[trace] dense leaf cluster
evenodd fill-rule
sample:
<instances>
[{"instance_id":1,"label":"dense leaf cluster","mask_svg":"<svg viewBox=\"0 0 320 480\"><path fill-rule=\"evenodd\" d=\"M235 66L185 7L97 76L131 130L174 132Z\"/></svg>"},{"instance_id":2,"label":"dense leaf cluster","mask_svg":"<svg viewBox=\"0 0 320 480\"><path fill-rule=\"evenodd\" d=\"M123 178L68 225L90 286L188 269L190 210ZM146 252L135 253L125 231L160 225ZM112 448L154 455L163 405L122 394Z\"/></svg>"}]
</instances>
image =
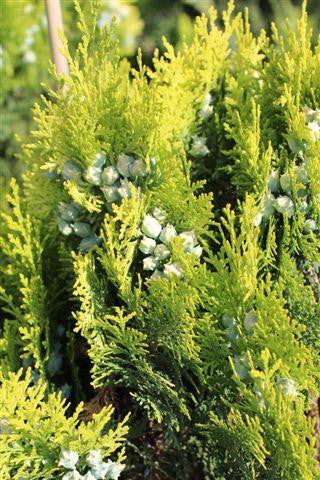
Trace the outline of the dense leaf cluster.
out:
<instances>
[{"instance_id":1,"label":"dense leaf cluster","mask_svg":"<svg viewBox=\"0 0 320 480\"><path fill-rule=\"evenodd\" d=\"M61 397L49 392L60 390L69 397L74 408L81 399L87 403L76 410L85 423L96 411L101 422L105 417L103 406L114 404L118 421L130 412L126 467L120 478L264 480L318 479L314 423L306 414L319 387L320 312L317 302L319 297L320 141L316 125L320 102L320 46L313 47L304 4L296 33L288 30L285 41L274 26L271 40L263 32L256 38L251 32L247 16L233 15L232 1L223 15L224 28L217 27L217 12L213 9L195 21L193 42L177 54L167 41L164 57L155 52L153 68L145 67L140 55L136 71L120 58L112 28L96 29L96 13L86 18L78 7L82 40L74 57L65 41L65 53L70 66L70 77L56 75L60 87L34 109L37 128L24 148L25 172L22 191L12 182L8 211L3 217L1 248L6 271L1 274L1 299L4 311L0 354L5 393L8 385L34 382L30 390L42 387L48 403L28 406L28 415L55 416L50 401L61 402ZM127 195L108 203L98 184L84 180L101 152L115 168L123 152L143 160L147 174L138 182L131 181ZM141 248L147 214L164 211L166 220L178 233L169 240L170 264L178 265L179 274L152 277L144 266ZM60 202L81 208L101 243L86 252L79 251L79 241L58 231ZM21 472L31 472L39 463L39 454L22 433L5 447L5 459L10 459L5 478L21 478ZM102 446L107 431L80 423L79 429L89 428L84 440L77 438L79 454ZM184 232L192 232L205 253L200 257L185 250ZM3 417L10 428L15 412L6 393ZM67 161L85 174L63 177ZM194 155L196 138L205 138L207 148ZM50 442L47 422L39 423L40 434ZM62 448L74 449L71 439L58 439ZM20 372L20 378L11 373L30 366L33 374ZM163 238L150 228L150 238ZM36 478L63 478L60 472L55 475ZM22 411L25 393L18 396ZM12 449L21 444L19 456ZM121 422L118 435L125 433ZM31 452L25 457L26 443Z\"/></svg>"}]
</instances>

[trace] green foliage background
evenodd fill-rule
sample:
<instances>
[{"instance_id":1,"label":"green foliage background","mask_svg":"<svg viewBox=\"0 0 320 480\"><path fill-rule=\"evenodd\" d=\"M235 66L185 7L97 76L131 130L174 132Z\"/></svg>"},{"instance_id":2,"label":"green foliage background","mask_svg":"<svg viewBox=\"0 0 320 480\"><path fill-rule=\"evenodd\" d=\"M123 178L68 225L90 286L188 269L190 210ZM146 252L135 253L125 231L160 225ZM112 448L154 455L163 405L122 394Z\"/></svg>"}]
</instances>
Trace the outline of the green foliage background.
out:
<instances>
[{"instance_id":1,"label":"green foliage background","mask_svg":"<svg viewBox=\"0 0 320 480\"><path fill-rule=\"evenodd\" d=\"M5 421L1 473L4 478L64 478L58 463L60 447L71 448L83 456L92 448L100 448L105 455L124 462L123 444L126 448L126 469L121 478L142 479L312 480L319 478L314 421L306 415L319 389L320 314L319 297L320 143L310 125L316 113L320 104L320 44L311 31L304 5L296 24L253 35L247 15L236 14L231 3L220 18L214 9L194 22L192 40L180 43L178 52L167 40L151 59L138 55L134 70L122 55L114 28L96 29L99 12L78 9L80 34L64 47L70 67L70 77L54 76L53 90L48 90L34 109L35 129L21 148L25 170L20 184L12 179L2 213L1 238L1 332L0 355L3 386L0 419ZM153 212L160 207L179 234L192 231L204 250L201 258L187 253L181 235L169 241L171 262L179 264L184 275L153 279L143 267L140 232L146 215ZM147 174L130 182L130 194L113 204L106 202L102 187L89 182L87 176L97 153L103 153L111 165L116 166L119 154L128 153L143 160ZM79 251L79 237L62 235L57 225L62 202L73 202L102 242L87 251ZM67 178L63 175L68 161L83 173ZM207 147L199 156L195 147L196 138L204 139ZM202 115L208 93L212 110L207 118ZM252 328L245 326L248 315L255 318ZM69 395L70 406L66 409L61 395ZM52 426L58 410L60 429ZM306 229L307 221L314 221L316 228ZM46 450L46 442L52 442L52 453ZM187 31L188 20L184 17L183 32ZM40 477L42 460L48 462ZM32 418L37 418L38 429L33 428ZM286 198L286 209L278 200ZM269 181L279 175L275 186ZM111 403L116 407L111 420Z\"/></svg>"}]
</instances>

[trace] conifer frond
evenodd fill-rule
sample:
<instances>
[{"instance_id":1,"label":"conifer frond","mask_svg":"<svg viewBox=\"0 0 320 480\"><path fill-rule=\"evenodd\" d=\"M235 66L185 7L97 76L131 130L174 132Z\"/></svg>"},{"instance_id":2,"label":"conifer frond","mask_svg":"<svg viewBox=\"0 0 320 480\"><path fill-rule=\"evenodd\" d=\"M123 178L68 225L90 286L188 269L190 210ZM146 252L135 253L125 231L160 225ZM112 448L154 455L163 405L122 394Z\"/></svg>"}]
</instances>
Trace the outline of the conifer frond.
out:
<instances>
[{"instance_id":1,"label":"conifer frond","mask_svg":"<svg viewBox=\"0 0 320 480\"><path fill-rule=\"evenodd\" d=\"M124 452L122 448L128 431L127 418L120 422L113 429L111 422L114 410L111 406L106 407L87 424L80 423L78 417L83 405L79 404L72 416L67 415L68 406L59 394L46 394L47 386L41 379L34 385L31 379L31 372L29 368L24 376L21 370L16 374L11 373L6 377L1 378L2 385L0 392L1 399L0 406L1 426L2 430L0 472L3 479L16 479L26 476L31 479L45 480L49 478L61 478L67 470L60 461L63 449L73 452L79 457L77 468L85 470L85 457L92 450L100 450L103 458L112 456L119 464L124 458Z\"/></svg>"}]
</instances>

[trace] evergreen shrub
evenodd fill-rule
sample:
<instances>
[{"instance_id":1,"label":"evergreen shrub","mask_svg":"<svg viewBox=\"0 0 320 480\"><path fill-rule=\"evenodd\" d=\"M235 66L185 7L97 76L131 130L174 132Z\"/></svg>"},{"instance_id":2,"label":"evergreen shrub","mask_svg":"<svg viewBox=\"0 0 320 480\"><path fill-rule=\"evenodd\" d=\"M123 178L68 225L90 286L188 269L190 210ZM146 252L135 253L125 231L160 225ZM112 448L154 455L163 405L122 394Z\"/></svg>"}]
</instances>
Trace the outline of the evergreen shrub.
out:
<instances>
[{"instance_id":1,"label":"evergreen shrub","mask_svg":"<svg viewBox=\"0 0 320 480\"><path fill-rule=\"evenodd\" d=\"M2 215L1 255L3 267L1 275L2 333L0 347L2 379L1 423L3 444L0 470L4 479L149 479L308 480L319 478L315 421L309 414L319 393L320 308L319 303L320 131L320 42L313 48L305 3L295 32L288 27L284 38L273 24L271 39L262 31L259 36L252 35L247 15L234 15L232 1L223 14L223 27L218 26L215 9L196 19L193 40L177 54L166 40L164 57L155 52L152 68L146 67L139 53L137 70L121 59L113 27L96 28L97 9L85 16L77 6L82 39L74 57L64 45L71 76L55 75L59 87L34 108L37 127L23 148L23 159L27 166L21 188L12 180L6 211Z\"/></svg>"}]
</instances>

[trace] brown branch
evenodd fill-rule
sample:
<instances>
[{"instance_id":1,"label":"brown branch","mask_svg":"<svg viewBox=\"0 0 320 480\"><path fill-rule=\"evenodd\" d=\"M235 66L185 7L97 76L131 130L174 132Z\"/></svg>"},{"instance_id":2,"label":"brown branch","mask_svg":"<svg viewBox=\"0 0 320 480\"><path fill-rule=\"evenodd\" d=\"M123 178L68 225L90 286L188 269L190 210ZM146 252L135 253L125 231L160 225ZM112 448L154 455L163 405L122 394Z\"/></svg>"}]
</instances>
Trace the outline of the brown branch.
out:
<instances>
[{"instance_id":1,"label":"brown branch","mask_svg":"<svg viewBox=\"0 0 320 480\"><path fill-rule=\"evenodd\" d=\"M63 34L63 24L61 8L60 0L45 0L47 17L48 23L48 28L50 41L52 60L56 67L57 72L69 75L69 70L68 63L66 59L61 52L63 45L59 37L59 33Z\"/></svg>"}]
</instances>

